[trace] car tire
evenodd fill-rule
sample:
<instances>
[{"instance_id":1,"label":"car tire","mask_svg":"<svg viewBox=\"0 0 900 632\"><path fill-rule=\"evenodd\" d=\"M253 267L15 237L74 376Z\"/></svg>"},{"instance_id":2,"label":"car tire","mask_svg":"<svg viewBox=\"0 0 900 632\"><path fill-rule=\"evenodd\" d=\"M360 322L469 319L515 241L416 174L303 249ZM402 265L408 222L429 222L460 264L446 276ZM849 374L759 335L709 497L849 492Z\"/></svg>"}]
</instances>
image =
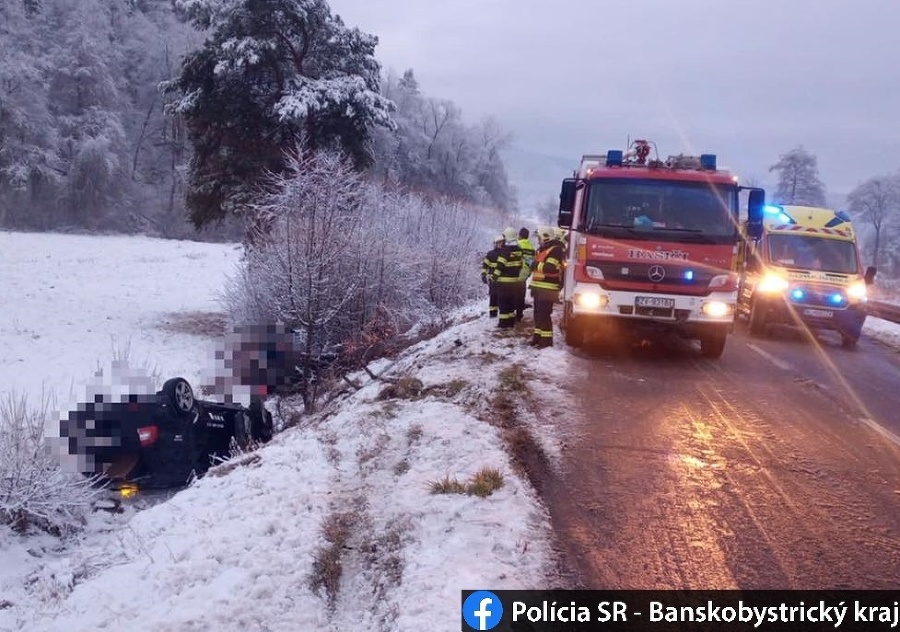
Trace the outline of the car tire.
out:
<instances>
[{"instance_id":1,"label":"car tire","mask_svg":"<svg viewBox=\"0 0 900 632\"><path fill-rule=\"evenodd\" d=\"M855 349L859 340L859 336L855 336L851 334L841 334L842 344L843 349Z\"/></svg>"},{"instance_id":2,"label":"car tire","mask_svg":"<svg viewBox=\"0 0 900 632\"><path fill-rule=\"evenodd\" d=\"M162 391L166 404L170 406L177 416L186 417L190 416L195 410L196 406L196 402L193 391L189 383L183 378L177 377L166 381L163 386Z\"/></svg>"},{"instance_id":3,"label":"car tire","mask_svg":"<svg viewBox=\"0 0 900 632\"><path fill-rule=\"evenodd\" d=\"M236 445L241 449L245 449L249 447L253 440L252 433L252 421L249 413L242 410L235 414L234 419L234 430L233 437Z\"/></svg>"},{"instance_id":4,"label":"car tire","mask_svg":"<svg viewBox=\"0 0 900 632\"><path fill-rule=\"evenodd\" d=\"M253 397L249 407L249 414L251 426L251 436L253 440L265 443L272 439L274 432L274 427L272 415L265 407L262 399L258 397Z\"/></svg>"}]
</instances>

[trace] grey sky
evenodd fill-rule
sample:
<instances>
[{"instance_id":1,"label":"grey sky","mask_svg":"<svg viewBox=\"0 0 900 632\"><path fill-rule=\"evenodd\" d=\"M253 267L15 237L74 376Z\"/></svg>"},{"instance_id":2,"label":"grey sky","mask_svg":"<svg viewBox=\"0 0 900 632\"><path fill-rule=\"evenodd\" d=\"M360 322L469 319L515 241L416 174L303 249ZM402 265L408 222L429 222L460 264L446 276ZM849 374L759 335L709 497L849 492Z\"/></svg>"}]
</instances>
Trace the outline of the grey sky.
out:
<instances>
[{"instance_id":1,"label":"grey sky","mask_svg":"<svg viewBox=\"0 0 900 632\"><path fill-rule=\"evenodd\" d=\"M758 177L773 189L774 181L767 168L785 151L801 143L818 157L820 172L830 194L844 194L867 177L900 169L900 1L891 0L656 0L557 2L526 0L331 0L332 9L350 25L380 36L376 55L385 67L400 71L412 67L426 95L454 100L470 122L491 114L513 133L518 154L510 163L513 179L533 178L548 183L547 198L557 195L558 182L583 154L624 146L628 136L655 140L663 157L683 151L718 153L720 162L745 178ZM521 158L525 152L563 159L559 161Z\"/></svg>"}]
</instances>

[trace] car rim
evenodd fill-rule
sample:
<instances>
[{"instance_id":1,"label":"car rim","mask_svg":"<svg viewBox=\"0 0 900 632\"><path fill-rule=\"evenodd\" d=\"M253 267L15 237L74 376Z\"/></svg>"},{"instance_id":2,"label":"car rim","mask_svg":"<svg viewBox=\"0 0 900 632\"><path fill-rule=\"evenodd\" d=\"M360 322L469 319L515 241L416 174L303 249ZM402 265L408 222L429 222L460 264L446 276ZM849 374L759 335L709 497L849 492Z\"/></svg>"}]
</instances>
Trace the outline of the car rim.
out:
<instances>
[{"instance_id":1,"label":"car rim","mask_svg":"<svg viewBox=\"0 0 900 632\"><path fill-rule=\"evenodd\" d=\"M189 385L185 382L180 382L176 387L175 392L177 404L181 410L186 411L190 410L193 404L193 400Z\"/></svg>"}]
</instances>

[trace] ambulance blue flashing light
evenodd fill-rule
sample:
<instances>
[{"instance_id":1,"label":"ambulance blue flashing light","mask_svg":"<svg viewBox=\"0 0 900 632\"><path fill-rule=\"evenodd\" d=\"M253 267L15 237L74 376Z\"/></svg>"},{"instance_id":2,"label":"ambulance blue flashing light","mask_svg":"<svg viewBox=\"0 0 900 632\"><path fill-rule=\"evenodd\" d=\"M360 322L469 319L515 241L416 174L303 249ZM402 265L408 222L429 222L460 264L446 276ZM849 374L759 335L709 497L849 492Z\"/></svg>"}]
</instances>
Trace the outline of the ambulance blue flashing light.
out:
<instances>
[{"instance_id":1,"label":"ambulance blue flashing light","mask_svg":"<svg viewBox=\"0 0 900 632\"><path fill-rule=\"evenodd\" d=\"M702 169L715 171L717 167L717 158L715 154L702 154L700 157L700 164Z\"/></svg>"},{"instance_id":2,"label":"ambulance blue flashing light","mask_svg":"<svg viewBox=\"0 0 900 632\"><path fill-rule=\"evenodd\" d=\"M694 277L694 271L692 270L685 270L683 276L684 280L687 281L693 281Z\"/></svg>"},{"instance_id":3,"label":"ambulance blue flashing light","mask_svg":"<svg viewBox=\"0 0 900 632\"><path fill-rule=\"evenodd\" d=\"M623 150L608 150L606 164L608 166L622 166L623 162Z\"/></svg>"},{"instance_id":4,"label":"ambulance blue flashing light","mask_svg":"<svg viewBox=\"0 0 900 632\"><path fill-rule=\"evenodd\" d=\"M844 302L844 296L840 293L836 293L831 295L830 299L829 299L831 303L838 305Z\"/></svg>"},{"instance_id":5,"label":"ambulance blue flashing light","mask_svg":"<svg viewBox=\"0 0 900 632\"><path fill-rule=\"evenodd\" d=\"M824 227L830 228L839 225L843 223L851 222L851 219L847 213L843 211L835 211L835 217L830 220Z\"/></svg>"},{"instance_id":6,"label":"ambulance blue flashing light","mask_svg":"<svg viewBox=\"0 0 900 632\"><path fill-rule=\"evenodd\" d=\"M800 301L804 298L805 294L803 290L798 288L794 289L791 293L791 297L796 301Z\"/></svg>"},{"instance_id":7,"label":"ambulance blue flashing light","mask_svg":"<svg viewBox=\"0 0 900 632\"><path fill-rule=\"evenodd\" d=\"M766 205L763 209L765 215L776 216L777 221L786 224L793 224L795 223L794 219L784 212L783 207L776 205Z\"/></svg>"}]
</instances>

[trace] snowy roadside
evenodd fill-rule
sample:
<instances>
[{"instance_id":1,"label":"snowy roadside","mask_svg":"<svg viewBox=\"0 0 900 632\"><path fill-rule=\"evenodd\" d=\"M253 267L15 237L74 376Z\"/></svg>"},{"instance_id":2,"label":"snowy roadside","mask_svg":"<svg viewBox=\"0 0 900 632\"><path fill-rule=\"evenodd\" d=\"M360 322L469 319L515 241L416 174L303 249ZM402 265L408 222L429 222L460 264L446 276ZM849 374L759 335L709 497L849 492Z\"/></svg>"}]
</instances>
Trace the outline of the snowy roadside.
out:
<instances>
[{"instance_id":1,"label":"snowy roadside","mask_svg":"<svg viewBox=\"0 0 900 632\"><path fill-rule=\"evenodd\" d=\"M865 322L863 329L864 334L873 338L881 344L894 350L900 353L900 324L896 324L889 321L878 318L868 317Z\"/></svg>"},{"instance_id":2,"label":"snowy roadside","mask_svg":"<svg viewBox=\"0 0 900 632\"><path fill-rule=\"evenodd\" d=\"M0 535L0 555L10 562L0 574L0 588L7 606L0 610L0 630L91 630L113 626L136 630L229 630L370 629L374 630L457 629L460 590L467 588L540 588L552 583L553 563L548 518L519 464L507 451L510 431L526 429L553 462L563 438L535 410L558 410L564 400L551 384L535 392L530 365L538 353L523 344L523 336L501 336L474 306L457 314L457 325L411 348L396 361L373 366L373 371L394 383L359 375L351 377L362 387L335 400L328 409L279 435L269 446L218 469L168 501L143 511L115 515L95 514L84 533L64 548L41 537L27 542ZM461 491L475 474L497 469L503 485L484 497ZM539 352L544 376L566 360L559 347ZM454 493L431 493L436 482Z\"/></svg>"},{"instance_id":3,"label":"snowy roadside","mask_svg":"<svg viewBox=\"0 0 900 632\"><path fill-rule=\"evenodd\" d=\"M868 317L863 328L863 332L885 346L900 352L900 325L880 318ZM897 282L885 281L882 287L878 287L872 296L874 300L900 305L900 291L896 290Z\"/></svg>"}]
</instances>

